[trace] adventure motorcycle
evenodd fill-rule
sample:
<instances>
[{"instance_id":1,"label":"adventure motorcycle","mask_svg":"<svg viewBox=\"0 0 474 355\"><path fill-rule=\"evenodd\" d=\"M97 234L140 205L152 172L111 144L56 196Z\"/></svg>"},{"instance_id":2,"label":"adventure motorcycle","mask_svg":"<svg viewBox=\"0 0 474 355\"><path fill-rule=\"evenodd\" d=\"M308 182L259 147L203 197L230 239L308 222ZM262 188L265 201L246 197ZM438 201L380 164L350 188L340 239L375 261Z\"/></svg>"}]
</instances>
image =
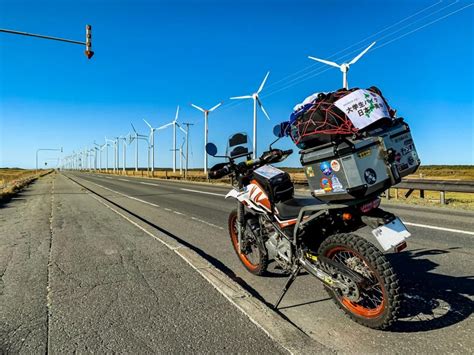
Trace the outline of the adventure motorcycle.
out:
<instances>
[{"instance_id":1,"label":"adventure motorcycle","mask_svg":"<svg viewBox=\"0 0 474 355\"><path fill-rule=\"evenodd\" d=\"M293 151L284 151L270 147L283 135L277 125L274 131L278 138L260 158L252 160L247 144L247 134L238 133L230 137L226 155L218 156L216 146L210 142L205 149L210 156L227 158L227 162L218 164L209 170L209 178L214 179L231 176L235 187L225 196L237 199L237 208L230 213L228 220L229 233L233 248L246 269L255 275L263 275L270 261L276 261L282 269L289 273L289 277L275 305L276 309L302 268L322 282L331 297L353 320L370 328L385 329L395 321L400 304L399 286L398 279L391 264L382 252L390 250L397 252L406 247L405 239L411 235L396 216L379 208L380 198L373 197L342 203L329 203L310 197L294 197L294 187L288 174L270 165L285 160ZM370 226L374 236L381 246L381 250L366 238L354 232Z\"/></svg>"}]
</instances>

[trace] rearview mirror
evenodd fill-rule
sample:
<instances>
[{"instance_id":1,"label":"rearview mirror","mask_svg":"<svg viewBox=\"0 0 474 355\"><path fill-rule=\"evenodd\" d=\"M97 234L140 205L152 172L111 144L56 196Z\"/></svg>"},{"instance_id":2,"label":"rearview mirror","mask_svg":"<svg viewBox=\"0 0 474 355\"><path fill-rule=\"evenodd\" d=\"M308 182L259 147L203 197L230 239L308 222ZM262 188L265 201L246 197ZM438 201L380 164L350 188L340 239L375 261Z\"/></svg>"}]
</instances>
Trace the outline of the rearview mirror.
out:
<instances>
[{"instance_id":1,"label":"rearview mirror","mask_svg":"<svg viewBox=\"0 0 474 355\"><path fill-rule=\"evenodd\" d=\"M217 151L217 147L214 143L208 142L205 147L206 153L212 156L216 156L218 149Z\"/></svg>"},{"instance_id":2,"label":"rearview mirror","mask_svg":"<svg viewBox=\"0 0 474 355\"><path fill-rule=\"evenodd\" d=\"M289 127L289 123L287 122L282 122L282 123L275 125L273 129L273 133L277 138L281 138L285 136Z\"/></svg>"}]
</instances>

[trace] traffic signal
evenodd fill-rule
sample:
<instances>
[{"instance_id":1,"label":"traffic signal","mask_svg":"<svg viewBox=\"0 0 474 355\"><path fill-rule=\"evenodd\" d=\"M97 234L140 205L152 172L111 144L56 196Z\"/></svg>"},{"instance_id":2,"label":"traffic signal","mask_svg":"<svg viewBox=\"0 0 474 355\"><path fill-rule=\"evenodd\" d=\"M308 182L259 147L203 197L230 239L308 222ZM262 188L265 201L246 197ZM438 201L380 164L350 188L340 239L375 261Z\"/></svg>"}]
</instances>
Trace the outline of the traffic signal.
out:
<instances>
[{"instance_id":1,"label":"traffic signal","mask_svg":"<svg viewBox=\"0 0 474 355\"><path fill-rule=\"evenodd\" d=\"M91 59L94 54L94 53L91 49L92 44L91 41L91 25L86 25L86 47L85 54L89 60L90 59Z\"/></svg>"}]
</instances>

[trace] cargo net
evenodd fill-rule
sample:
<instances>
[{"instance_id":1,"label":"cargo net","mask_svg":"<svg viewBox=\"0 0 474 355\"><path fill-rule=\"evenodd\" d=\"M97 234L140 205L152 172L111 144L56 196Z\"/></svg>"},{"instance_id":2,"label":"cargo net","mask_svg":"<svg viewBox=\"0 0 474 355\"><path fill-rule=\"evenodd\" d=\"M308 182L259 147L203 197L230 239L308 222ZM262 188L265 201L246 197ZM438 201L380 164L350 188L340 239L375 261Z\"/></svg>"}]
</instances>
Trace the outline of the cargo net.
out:
<instances>
[{"instance_id":1,"label":"cargo net","mask_svg":"<svg viewBox=\"0 0 474 355\"><path fill-rule=\"evenodd\" d=\"M347 90L339 93L335 92L332 96L333 102L327 102L323 100L314 103L309 109L302 113L292 125L291 133L291 137L295 144L299 144L302 139L312 137L317 139L316 135L326 135L327 137L336 136L351 135L359 131L354 126L349 118L338 108L332 103L347 95ZM320 137L323 142L327 139Z\"/></svg>"}]
</instances>

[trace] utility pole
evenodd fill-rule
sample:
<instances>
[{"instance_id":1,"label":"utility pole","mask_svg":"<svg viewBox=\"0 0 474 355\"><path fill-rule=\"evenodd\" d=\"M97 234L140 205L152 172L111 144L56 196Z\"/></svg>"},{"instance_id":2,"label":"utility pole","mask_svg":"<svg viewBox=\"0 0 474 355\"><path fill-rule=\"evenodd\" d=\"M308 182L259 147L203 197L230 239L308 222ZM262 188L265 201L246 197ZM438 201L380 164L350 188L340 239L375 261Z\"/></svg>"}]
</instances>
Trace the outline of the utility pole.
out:
<instances>
[{"instance_id":1,"label":"utility pole","mask_svg":"<svg viewBox=\"0 0 474 355\"><path fill-rule=\"evenodd\" d=\"M186 126L186 151L185 170L185 178L187 178L188 171L189 153L189 127L195 124L192 123L181 123Z\"/></svg>"},{"instance_id":2,"label":"utility pole","mask_svg":"<svg viewBox=\"0 0 474 355\"><path fill-rule=\"evenodd\" d=\"M92 28L91 25L86 25L86 38L84 42L56 37L30 33L19 31L7 29L0 29L0 32L5 33L19 35L32 37L44 39L57 41L69 43L74 44L85 45L85 54L88 59L91 59L94 53L91 49L92 45L91 40L92 37L91 32Z\"/></svg>"}]
</instances>

